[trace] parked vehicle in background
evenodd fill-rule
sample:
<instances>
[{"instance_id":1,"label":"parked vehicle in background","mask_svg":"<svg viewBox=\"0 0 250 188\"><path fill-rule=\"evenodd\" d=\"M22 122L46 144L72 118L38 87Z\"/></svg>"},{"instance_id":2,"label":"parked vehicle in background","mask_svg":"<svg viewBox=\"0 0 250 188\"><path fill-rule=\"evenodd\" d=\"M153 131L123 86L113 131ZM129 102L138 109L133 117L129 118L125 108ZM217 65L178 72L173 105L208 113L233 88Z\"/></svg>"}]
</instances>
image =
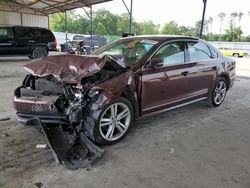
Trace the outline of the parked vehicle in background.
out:
<instances>
[{"instance_id":1,"label":"parked vehicle in background","mask_svg":"<svg viewBox=\"0 0 250 188\"><path fill-rule=\"evenodd\" d=\"M236 50L229 48L223 47L225 48L222 47L218 49L224 54L222 55L228 56L239 57L243 57L247 55L248 54L243 51L237 50Z\"/></svg>"},{"instance_id":2,"label":"parked vehicle in background","mask_svg":"<svg viewBox=\"0 0 250 188\"><path fill-rule=\"evenodd\" d=\"M32 59L36 59L48 56L49 51L56 51L57 42L53 34L50 30L43 28L34 27L18 26L0 26L0 56L27 56Z\"/></svg>"},{"instance_id":3,"label":"parked vehicle in background","mask_svg":"<svg viewBox=\"0 0 250 188\"><path fill-rule=\"evenodd\" d=\"M69 39L69 42L74 50L75 47L76 54L90 54L91 52L91 37L90 35L86 35L76 34L72 36L72 40ZM92 40L92 50L94 51L99 48L106 44L106 38L99 36L93 35Z\"/></svg>"},{"instance_id":4,"label":"parked vehicle in background","mask_svg":"<svg viewBox=\"0 0 250 188\"><path fill-rule=\"evenodd\" d=\"M91 35L79 34L68 33L67 36L67 42L66 39L66 34L61 32L53 32L58 42L58 49L61 49L62 52L68 52L68 47L71 49L69 50L74 52L74 54L90 54L91 52ZM105 37L101 36L93 35L92 41L93 47L92 45L93 50L95 50L101 47L107 43L107 39Z\"/></svg>"}]
</instances>

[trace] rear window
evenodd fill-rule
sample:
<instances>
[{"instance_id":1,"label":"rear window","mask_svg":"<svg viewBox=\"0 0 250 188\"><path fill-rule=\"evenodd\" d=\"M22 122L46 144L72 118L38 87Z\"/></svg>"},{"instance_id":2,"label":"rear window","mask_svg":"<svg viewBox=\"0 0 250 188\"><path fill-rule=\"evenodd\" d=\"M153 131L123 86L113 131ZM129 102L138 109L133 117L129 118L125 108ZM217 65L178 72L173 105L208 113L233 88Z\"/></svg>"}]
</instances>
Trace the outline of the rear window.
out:
<instances>
[{"instance_id":1,"label":"rear window","mask_svg":"<svg viewBox=\"0 0 250 188\"><path fill-rule=\"evenodd\" d=\"M13 38L13 35L12 28L0 28L0 39L8 39Z\"/></svg>"}]
</instances>

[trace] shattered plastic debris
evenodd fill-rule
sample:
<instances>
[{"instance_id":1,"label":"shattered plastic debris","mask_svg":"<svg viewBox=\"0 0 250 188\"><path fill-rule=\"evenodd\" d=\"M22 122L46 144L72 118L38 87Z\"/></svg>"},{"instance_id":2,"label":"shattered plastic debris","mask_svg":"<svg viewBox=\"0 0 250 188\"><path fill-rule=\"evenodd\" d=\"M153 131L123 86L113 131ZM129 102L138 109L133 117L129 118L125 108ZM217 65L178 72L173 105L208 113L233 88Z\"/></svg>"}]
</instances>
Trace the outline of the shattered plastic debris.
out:
<instances>
[{"instance_id":1,"label":"shattered plastic debris","mask_svg":"<svg viewBox=\"0 0 250 188\"><path fill-rule=\"evenodd\" d=\"M6 138L4 137L9 137L9 134L5 133L1 134L1 137Z\"/></svg>"},{"instance_id":2,"label":"shattered plastic debris","mask_svg":"<svg viewBox=\"0 0 250 188\"><path fill-rule=\"evenodd\" d=\"M8 117L6 118L4 118L0 119L0 121L7 121L11 119Z\"/></svg>"},{"instance_id":3,"label":"shattered plastic debris","mask_svg":"<svg viewBox=\"0 0 250 188\"><path fill-rule=\"evenodd\" d=\"M36 147L36 149L49 149L49 146L46 144L37 144Z\"/></svg>"},{"instance_id":4,"label":"shattered plastic debris","mask_svg":"<svg viewBox=\"0 0 250 188\"><path fill-rule=\"evenodd\" d=\"M170 148L169 151L170 154L172 154L176 151L175 150L174 148Z\"/></svg>"},{"instance_id":5,"label":"shattered plastic debris","mask_svg":"<svg viewBox=\"0 0 250 188\"><path fill-rule=\"evenodd\" d=\"M39 182L35 183L35 186L39 188L40 188L44 185L42 184L44 183Z\"/></svg>"}]
</instances>

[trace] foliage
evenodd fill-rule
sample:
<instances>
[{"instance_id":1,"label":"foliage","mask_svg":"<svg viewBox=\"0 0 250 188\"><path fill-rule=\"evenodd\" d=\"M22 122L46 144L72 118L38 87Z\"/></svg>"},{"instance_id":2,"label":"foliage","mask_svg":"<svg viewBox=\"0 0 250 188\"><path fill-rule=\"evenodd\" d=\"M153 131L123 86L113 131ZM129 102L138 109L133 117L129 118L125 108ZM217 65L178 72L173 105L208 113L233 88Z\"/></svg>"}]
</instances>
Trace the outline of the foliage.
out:
<instances>
[{"instance_id":1,"label":"foliage","mask_svg":"<svg viewBox=\"0 0 250 188\"><path fill-rule=\"evenodd\" d=\"M179 29L178 24L173 21L172 21L168 23L166 23L161 31L162 34L177 35L179 34Z\"/></svg>"},{"instance_id":2,"label":"foliage","mask_svg":"<svg viewBox=\"0 0 250 188\"><path fill-rule=\"evenodd\" d=\"M129 24L130 18L128 14L124 13L125 14L122 14L118 16L117 31L116 35L121 36L122 36L123 33L127 33L129 30ZM132 21L132 26L133 24L132 31L133 33L137 33L136 27L137 29L137 24L133 19Z\"/></svg>"},{"instance_id":3,"label":"foliage","mask_svg":"<svg viewBox=\"0 0 250 188\"><path fill-rule=\"evenodd\" d=\"M159 34L160 26L161 25L156 25L151 21L142 21L144 22L139 22L137 25L137 32L135 33L142 35L158 34Z\"/></svg>"},{"instance_id":4,"label":"foliage","mask_svg":"<svg viewBox=\"0 0 250 188\"><path fill-rule=\"evenodd\" d=\"M243 33L241 29L241 21L243 14L242 12L231 12L229 19L230 19L229 24L223 35L222 32L222 26L225 21L226 13L220 12L217 18L220 22L220 34L216 34L212 33L212 26L214 19L210 17L204 21L203 33L205 39L211 41L211 40L218 41L222 40L225 41L250 41L250 36L246 37L242 36ZM93 30L95 35L123 36L121 35L129 31L129 15L125 13L120 15L114 14L107 10L102 9L94 12L93 15ZM133 18L132 23L132 32L138 35L162 34L175 35L182 35L195 37L199 37L201 21L197 21L193 27L179 26L176 22L172 21L164 24L163 28L156 24L151 21L146 21L136 22ZM89 17L76 14L76 11L68 11L67 16L67 32L72 33L90 34L90 22ZM50 16L50 26L52 31L65 32L64 12L58 14L54 14ZM249 15L250 17L250 10Z\"/></svg>"},{"instance_id":5,"label":"foliage","mask_svg":"<svg viewBox=\"0 0 250 188\"><path fill-rule=\"evenodd\" d=\"M79 15L75 15L74 11L69 11L67 14L67 32L70 33L89 33L89 20ZM59 32L65 32L65 14L63 13L58 13L56 14L52 14L50 17L50 27L52 31Z\"/></svg>"},{"instance_id":6,"label":"foliage","mask_svg":"<svg viewBox=\"0 0 250 188\"><path fill-rule=\"evenodd\" d=\"M94 33L98 35L116 35L117 33L117 25L119 18L118 16L104 9L103 9L96 11L93 16L93 23Z\"/></svg>"}]
</instances>

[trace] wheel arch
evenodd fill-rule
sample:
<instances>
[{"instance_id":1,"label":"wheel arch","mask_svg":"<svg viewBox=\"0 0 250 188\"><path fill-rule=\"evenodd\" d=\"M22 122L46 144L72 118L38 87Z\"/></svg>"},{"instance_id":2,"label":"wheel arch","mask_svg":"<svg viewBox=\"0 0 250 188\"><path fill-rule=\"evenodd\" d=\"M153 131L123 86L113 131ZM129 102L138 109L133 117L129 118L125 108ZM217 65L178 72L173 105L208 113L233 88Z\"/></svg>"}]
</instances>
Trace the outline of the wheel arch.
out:
<instances>
[{"instance_id":1,"label":"wheel arch","mask_svg":"<svg viewBox=\"0 0 250 188\"><path fill-rule=\"evenodd\" d=\"M139 106L137 98L130 87L128 86L126 86L126 87L121 95L121 97L123 97L127 99L131 104L132 105L134 112L134 114L135 120L138 116L139 118L139 111L140 113Z\"/></svg>"},{"instance_id":2,"label":"wheel arch","mask_svg":"<svg viewBox=\"0 0 250 188\"><path fill-rule=\"evenodd\" d=\"M226 82L227 86L227 92L229 90L230 84L230 79L228 74L227 73L223 73L219 75L219 77L224 78Z\"/></svg>"},{"instance_id":3,"label":"wheel arch","mask_svg":"<svg viewBox=\"0 0 250 188\"><path fill-rule=\"evenodd\" d=\"M30 53L31 53L31 56L33 52L36 48L41 47L46 49L48 53L49 51L49 49L47 45L41 44L37 44L33 46Z\"/></svg>"}]
</instances>

